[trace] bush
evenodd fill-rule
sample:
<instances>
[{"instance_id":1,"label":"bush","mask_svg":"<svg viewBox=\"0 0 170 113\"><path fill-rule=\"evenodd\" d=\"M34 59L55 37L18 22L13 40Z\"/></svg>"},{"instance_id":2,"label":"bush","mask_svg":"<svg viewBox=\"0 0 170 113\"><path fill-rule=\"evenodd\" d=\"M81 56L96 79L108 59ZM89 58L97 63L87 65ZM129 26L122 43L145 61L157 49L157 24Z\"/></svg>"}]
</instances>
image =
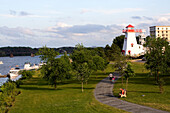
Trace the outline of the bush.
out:
<instances>
[{"instance_id":1,"label":"bush","mask_svg":"<svg viewBox=\"0 0 170 113\"><path fill-rule=\"evenodd\" d=\"M10 81L6 83L1 87L2 91L2 92L0 96L0 112L3 113L9 112L8 111L9 107L11 107L13 102L15 101L15 96L16 96L21 93L21 92L16 89L16 85L17 86L15 82Z\"/></svg>"},{"instance_id":2,"label":"bush","mask_svg":"<svg viewBox=\"0 0 170 113\"><path fill-rule=\"evenodd\" d=\"M16 83L16 87L19 88L21 84L23 84L22 80L20 79L15 82Z\"/></svg>"},{"instance_id":3,"label":"bush","mask_svg":"<svg viewBox=\"0 0 170 113\"><path fill-rule=\"evenodd\" d=\"M34 73L34 71L28 71L24 70L19 73L22 74L22 79L28 79L32 78L32 77Z\"/></svg>"}]
</instances>

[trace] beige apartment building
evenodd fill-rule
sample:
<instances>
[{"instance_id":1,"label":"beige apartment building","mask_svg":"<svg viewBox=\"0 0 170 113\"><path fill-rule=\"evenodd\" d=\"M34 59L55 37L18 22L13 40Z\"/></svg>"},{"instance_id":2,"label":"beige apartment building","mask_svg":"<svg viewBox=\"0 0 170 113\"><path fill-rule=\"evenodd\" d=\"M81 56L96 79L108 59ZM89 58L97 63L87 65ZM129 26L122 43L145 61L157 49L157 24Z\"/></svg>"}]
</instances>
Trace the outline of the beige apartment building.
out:
<instances>
[{"instance_id":1,"label":"beige apartment building","mask_svg":"<svg viewBox=\"0 0 170 113\"><path fill-rule=\"evenodd\" d=\"M150 29L150 36L153 37L159 38L157 37L163 38L168 40L169 43L170 41L170 26L151 26Z\"/></svg>"}]
</instances>

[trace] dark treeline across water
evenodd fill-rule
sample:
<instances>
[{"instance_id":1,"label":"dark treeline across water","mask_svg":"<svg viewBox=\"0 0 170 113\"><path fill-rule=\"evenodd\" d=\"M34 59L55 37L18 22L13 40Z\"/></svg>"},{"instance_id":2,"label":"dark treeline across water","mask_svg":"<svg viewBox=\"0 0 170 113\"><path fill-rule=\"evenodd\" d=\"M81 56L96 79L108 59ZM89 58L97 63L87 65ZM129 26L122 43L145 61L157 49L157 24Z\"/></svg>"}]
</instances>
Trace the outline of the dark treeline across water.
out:
<instances>
[{"instance_id":1,"label":"dark treeline across water","mask_svg":"<svg viewBox=\"0 0 170 113\"><path fill-rule=\"evenodd\" d=\"M16 56L31 56L31 54L36 54L40 48L36 48L26 47L1 47L0 50L0 57L11 56L9 55ZM75 47L63 47L59 48L53 48L53 49L61 54L65 52L65 51L69 54L73 52L74 48Z\"/></svg>"}]
</instances>

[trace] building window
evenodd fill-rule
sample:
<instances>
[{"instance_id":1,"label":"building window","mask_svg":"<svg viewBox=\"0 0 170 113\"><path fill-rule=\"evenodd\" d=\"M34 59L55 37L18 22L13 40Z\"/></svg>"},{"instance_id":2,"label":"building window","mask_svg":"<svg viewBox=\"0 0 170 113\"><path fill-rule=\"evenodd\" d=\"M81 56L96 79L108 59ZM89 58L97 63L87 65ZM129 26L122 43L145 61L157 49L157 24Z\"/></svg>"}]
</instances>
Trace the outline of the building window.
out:
<instances>
[{"instance_id":1,"label":"building window","mask_svg":"<svg viewBox=\"0 0 170 113\"><path fill-rule=\"evenodd\" d=\"M159 31L158 32L159 34Z\"/></svg>"},{"instance_id":2,"label":"building window","mask_svg":"<svg viewBox=\"0 0 170 113\"><path fill-rule=\"evenodd\" d=\"M159 31L159 28L158 29Z\"/></svg>"},{"instance_id":3,"label":"building window","mask_svg":"<svg viewBox=\"0 0 170 113\"><path fill-rule=\"evenodd\" d=\"M163 27L162 30L164 29Z\"/></svg>"},{"instance_id":4,"label":"building window","mask_svg":"<svg viewBox=\"0 0 170 113\"><path fill-rule=\"evenodd\" d=\"M164 33L163 30L162 33Z\"/></svg>"},{"instance_id":5,"label":"building window","mask_svg":"<svg viewBox=\"0 0 170 113\"><path fill-rule=\"evenodd\" d=\"M159 34L158 35L159 37Z\"/></svg>"},{"instance_id":6,"label":"building window","mask_svg":"<svg viewBox=\"0 0 170 113\"><path fill-rule=\"evenodd\" d=\"M165 32L168 33L168 31Z\"/></svg>"},{"instance_id":7,"label":"building window","mask_svg":"<svg viewBox=\"0 0 170 113\"><path fill-rule=\"evenodd\" d=\"M168 36L168 34L165 35Z\"/></svg>"},{"instance_id":8,"label":"building window","mask_svg":"<svg viewBox=\"0 0 170 113\"><path fill-rule=\"evenodd\" d=\"M165 29L168 30L168 28Z\"/></svg>"},{"instance_id":9,"label":"building window","mask_svg":"<svg viewBox=\"0 0 170 113\"><path fill-rule=\"evenodd\" d=\"M161 35L164 36L164 34Z\"/></svg>"}]
</instances>

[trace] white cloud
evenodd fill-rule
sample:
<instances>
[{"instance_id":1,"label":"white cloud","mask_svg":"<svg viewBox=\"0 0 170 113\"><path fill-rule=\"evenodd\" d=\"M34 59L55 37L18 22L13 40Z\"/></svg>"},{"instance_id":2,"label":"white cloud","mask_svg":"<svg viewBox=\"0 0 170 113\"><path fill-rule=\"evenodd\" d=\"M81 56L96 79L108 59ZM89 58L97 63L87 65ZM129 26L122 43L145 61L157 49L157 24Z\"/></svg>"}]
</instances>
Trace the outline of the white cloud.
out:
<instances>
[{"instance_id":1,"label":"white cloud","mask_svg":"<svg viewBox=\"0 0 170 113\"><path fill-rule=\"evenodd\" d=\"M158 17L158 22L168 22L168 18L164 17L160 17L159 19Z\"/></svg>"},{"instance_id":2,"label":"white cloud","mask_svg":"<svg viewBox=\"0 0 170 113\"><path fill-rule=\"evenodd\" d=\"M103 46L103 47L107 44L111 44L114 38L122 34L122 29L124 29L128 24L129 23L125 23L108 25L88 24L84 25L71 25L64 23L58 22L60 23L56 23L56 25L49 27L46 29L33 29L18 27L14 28L4 27L0 27L0 44L1 46L5 45L7 46L13 44L18 46L23 45L35 47L40 47L46 45L50 47L72 46L74 46L78 43L82 43L86 46ZM148 20L143 19L138 23L135 24L131 23L138 29L146 29L148 34L148 29L150 26L157 25L170 25L169 17L163 17L158 16L156 17L150 17L154 19L152 20L148 19ZM146 17L141 17L144 18Z\"/></svg>"},{"instance_id":3,"label":"white cloud","mask_svg":"<svg viewBox=\"0 0 170 113\"><path fill-rule=\"evenodd\" d=\"M19 11L9 10L9 14L0 14L0 17L4 17L13 18L23 17L22 18L24 17L29 18L27 17L34 18L44 18L49 16L47 16L37 15L29 13L25 11Z\"/></svg>"}]
</instances>

